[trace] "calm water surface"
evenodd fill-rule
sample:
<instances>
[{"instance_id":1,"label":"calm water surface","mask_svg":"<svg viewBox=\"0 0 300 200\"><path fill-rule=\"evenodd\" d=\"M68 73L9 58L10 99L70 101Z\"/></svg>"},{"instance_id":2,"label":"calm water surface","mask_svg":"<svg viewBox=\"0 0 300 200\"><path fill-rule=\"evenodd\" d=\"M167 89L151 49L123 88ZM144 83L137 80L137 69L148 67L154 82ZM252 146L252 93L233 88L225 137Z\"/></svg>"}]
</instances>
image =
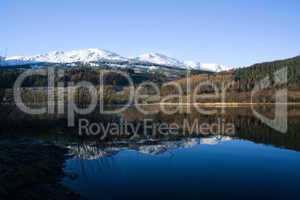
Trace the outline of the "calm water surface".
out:
<instances>
[{"instance_id":1,"label":"calm water surface","mask_svg":"<svg viewBox=\"0 0 300 200\"><path fill-rule=\"evenodd\" d=\"M203 137L185 136L174 139L157 139L153 140L112 142L108 145L98 144L87 142L81 145L75 144L69 145L70 151L74 156L66 162L65 170L78 175L76 179L65 178L63 182L67 187L79 192L83 197L96 200L101 199L224 199L298 199L300 195L300 132L300 121L298 109L290 109L288 120L289 131L283 134L267 127L248 112L240 109L232 112L227 116L221 116L227 121L233 122L236 127L236 135L226 136L207 136ZM161 121L180 121L185 115L170 116L152 116ZM123 114L128 118L142 117L132 113ZM188 116L190 120L200 117L195 114ZM205 117L205 120L212 120Z\"/></svg>"}]
</instances>

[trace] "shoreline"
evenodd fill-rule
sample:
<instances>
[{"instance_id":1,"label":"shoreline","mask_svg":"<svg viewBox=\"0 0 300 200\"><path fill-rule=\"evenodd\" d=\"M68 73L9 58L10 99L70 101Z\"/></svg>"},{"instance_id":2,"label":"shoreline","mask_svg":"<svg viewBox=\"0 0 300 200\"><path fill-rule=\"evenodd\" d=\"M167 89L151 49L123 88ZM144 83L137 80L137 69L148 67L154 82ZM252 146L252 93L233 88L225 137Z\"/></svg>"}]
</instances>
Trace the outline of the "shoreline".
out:
<instances>
[{"instance_id":1,"label":"shoreline","mask_svg":"<svg viewBox=\"0 0 300 200\"><path fill-rule=\"evenodd\" d=\"M234 107L244 106L261 105L261 106L268 105L300 105L300 102L296 102L280 103L248 103L230 102L223 103L221 102L218 102L214 103L152 103L146 104L148 103L142 104L135 104L131 106L155 106L159 105L176 106L192 106L196 105L209 106L217 106Z\"/></svg>"}]
</instances>

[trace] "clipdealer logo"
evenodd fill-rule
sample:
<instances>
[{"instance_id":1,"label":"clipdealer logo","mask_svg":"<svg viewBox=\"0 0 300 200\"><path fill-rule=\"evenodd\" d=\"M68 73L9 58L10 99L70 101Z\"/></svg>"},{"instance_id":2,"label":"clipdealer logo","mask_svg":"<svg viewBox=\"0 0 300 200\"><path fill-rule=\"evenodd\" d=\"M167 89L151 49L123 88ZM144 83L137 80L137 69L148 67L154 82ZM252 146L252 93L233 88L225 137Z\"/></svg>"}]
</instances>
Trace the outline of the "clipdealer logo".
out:
<instances>
[{"instance_id":1,"label":"clipdealer logo","mask_svg":"<svg viewBox=\"0 0 300 200\"><path fill-rule=\"evenodd\" d=\"M288 129L288 89L286 88L280 88L281 87L285 85L288 81L288 71L286 67L285 67L273 73L273 76L274 84L272 85L279 86L277 87L281 89L276 89L275 94L275 104L274 102L275 110L275 116L273 119L265 116L260 113L256 110L254 99L256 94L259 92L264 90L271 86L271 78L272 77L268 76L256 83L256 84L254 88L251 93L251 105L252 111L256 117L256 118L260 119L263 123L276 130L282 133L287 133Z\"/></svg>"},{"instance_id":2,"label":"clipdealer logo","mask_svg":"<svg viewBox=\"0 0 300 200\"><path fill-rule=\"evenodd\" d=\"M162 85L172 87L178 92L165 96L161 96L160 86L153 82L148 81L144 82L139 85L134 85L133 81L127 73L115 70L109 72L118 74L125 78L128 83L128 98L126 103L119 108L112 110L105 110L104 101L104 73L100 70L99 82L100 82L99 88L87 81L81 81L76 83L69 81L66 88L64 82L55 82L57 76L62 78L66 72L62 69L46 68L44 69L35 69L27 70L18 77L14 85L14 99L15 103L20 110L28 114L36 115L45 114L65 114L65 108L67 108L68 127L75 127L75 118L76 114L83 115L87 115L93 112L99 106L99 112L103 114L120 114L133 105L140 113L146 115L155 114L161 112L168 115L172 115L182 111L184 91L188 92L188 103L190 103L185 111L190 112L192 106L199 114L208 115L213 115L217 113L217 109L204 109L201 104L194 103L200 99L204 100L214 98L219 100L223 106L220 112L224 113L226 104L226 93L228 89L233 83L228 83L216 84L211 81L200 82L192 91L191 84L191 72L187 69L186 80L186 89L176 82L169 82ZM282 88L283 85L287 83L287 67L277 71L273 74L272 78L268 76L256 83L251 93L251 108L255 117L256 117L264 123L274 129L283 133L287 133L287 88ZM35 75L48 77L48 87L44 88L47 92L47 107L37 108L30 107L23 102L22 95L22 85L25 79ZM272 79L278 88L275 92L275 118L271 119L259 113L256 109L254 101L256 94L271 86ZM145 110L138 101L146 96L143 93L144 88L150 88L155 92L155 96L160 98L158 109ZM87 89L90 96L90 102L83 108L77 105L74 97L77 89L82 88ZM176 109L168 110L166 102L172 99L178 99L178 102L173 105ZM208 87L212 88L213 92L209 94L198 93L203 88Z\"/></svg>"}]
</instances>

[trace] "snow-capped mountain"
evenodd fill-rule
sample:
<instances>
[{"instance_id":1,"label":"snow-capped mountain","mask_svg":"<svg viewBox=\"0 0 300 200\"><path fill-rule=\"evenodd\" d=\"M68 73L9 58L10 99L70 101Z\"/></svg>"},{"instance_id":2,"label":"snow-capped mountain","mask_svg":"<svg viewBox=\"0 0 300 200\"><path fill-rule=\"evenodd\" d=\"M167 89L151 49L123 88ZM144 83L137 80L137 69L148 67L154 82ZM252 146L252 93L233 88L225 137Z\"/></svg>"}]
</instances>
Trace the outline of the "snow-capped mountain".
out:
<instances>
[{"instance_id":1,"label":"snow-capped mountain","mask_svg":"<svg viewBox=\"0 0 300 200\"><path fill-rule=\"evenodd\" d=\"M71 63L80 62L84 63L95 62L101 60L125 61L128 59L122 57L115 53L105 50L92 48L90 49L84 49L68 51L64 52L65 51L56 51L45 54L33 56L25 57L27 56L20 56L10 57L5 60L8 61L20 61L24 63L33 62L38 62L59 63Z\"/></svg>"},{"instance_id":2,"label":"snow-capped mountain","mask_svg":"<svg viewBox=\"0 0 300 200\"><path fill-rule=\"evenodd\" d=\"M154 63L156 64L172 66L184 66L184 64L180 61L174 58L169 57L165 55L158 53L146 53L134 59L144 62Z\"/></svg>"},{"instance_id":3,"label":"snow-capped mountain","mask_svg":"<svg viewBox=\"0 0 300 200\"><path fill-rule=\"evenodd\" d=\"M147 53L135 58L127 58L106 50L94 48L90 48L88 49L84 49L68 51L56 51L44 54L32 56L15 56L6 58L1 60L0 65L2 66L11 65L9 66L18 65L30 64L49 63L61 63L65 64L74 63L80 63L103 62L111 62L111 66L116 66L115 62L122 62L133 63L137 66L150 69L160 69L158 65L177 68L186 69L203 70L217 72L221 71L228 70L228 68L222 65L214 64L206 64L198 62L190 61L181 61L177 59L158 53ZM117 67L131 67L125 63L121 66Z\"/></svg>"},{"instance_id":4,"label":"snow-capped mountain","mask_svg":"<svg viewBox=\"0 0 300 200\"><path fill-rule=\"evenodd\" d=\"M201 70L202 68L202 66L200 62L190 61L185 61L184 64L186 66L190 69L192 69Z\"/></svg>"},{"instance_id":5,"label":"snow-capped mountain","mask_svg":"<svg viewBox=\"0 0 300 200\"><path fill-rule=\"evenodd\" d=\"M212 63L211 64L207 63L203 64L201 64L201 69L204 70L212 71L217 72L229 70L230 68L226 66Z\"/></svg>"},{"instance_id":6,"label":"snow-capped mountain","mask_svg":"<svg viewBox=\"0 0 300 200\"><path fill-rule=\"evenodd\" d=\"M203 63L192 61L185 61L184 64L187 68L198 70L203 70L217 72L229 70L230 68L227 67L223 65L216 64L210 63L212 64L207 63Z\"/></svg>"}]
</instances>

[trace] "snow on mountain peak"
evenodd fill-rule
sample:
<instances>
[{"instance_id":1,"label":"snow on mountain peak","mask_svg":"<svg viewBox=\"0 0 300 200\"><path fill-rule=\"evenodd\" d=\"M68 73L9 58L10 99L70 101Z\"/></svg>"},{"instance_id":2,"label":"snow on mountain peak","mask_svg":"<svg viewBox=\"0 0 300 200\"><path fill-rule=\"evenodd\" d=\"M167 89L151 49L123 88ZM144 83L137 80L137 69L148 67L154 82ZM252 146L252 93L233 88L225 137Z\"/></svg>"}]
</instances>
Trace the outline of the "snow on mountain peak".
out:
<instances>
[{"instance_id":1,"label":"snow on mountain peak","mask_svg":"<svg viewBox=\"0 0 300 200\"><path fill-rule=\"evenodd\" d=\"M115 53L105 50L94 48L90 48L88 49L84 49L68 51L54 51L49 53L33 56L28 57L24 56L10 57L5 60L29 61L41 62L58 63L68 63L83 62L85 63L102 60L106 60L123 61L128 59L122 57Z\"/></svg>"},{"instance_id":2,"label":"snow on mountain peak","mask_svg":"<svg viewBox=\"0 0 300 200\"><path fill-rule=\"evenodd\" d=\"M181 66L184 64L178 60L162 54L158 53L154 53L150 52L152 53L147 53L140 56L136 58L136 59L140 61L153 63L163 65L177 66Z\"/></svg>"},{"instance_id":3,"label":"snow on mountain peak","mask_svg":"<svg viewBox=\"0 0 300 200\"><path fill-rule=\"evenodd\" d=\"M201 70L202 69L201 64L200 62L190 61L186 61L184 62L185 66L188 66L186 67L190 69Z\"/></svg>"},{"instance_id":4,"label":"snow on mountain peak","mask_svg":"<svg viewBox=\"0 0 300 200\"><path fill-rule=\"evenodd\" d=\"M206 70L216 72L224 71L229 70L229 68L223 65L216 64L210 63L204 63L206 64L201 64L201 68L202 70Z\"/></svg>"},{"instance_id":5,"label":"snow on mountain peak","mask_svg":"<svg viewBox=\"0 0 300 200\"><path fill-rule=\"evenodd\" d=\"M184 61L184 62L159 53L146 53L148 54L144 54L136 58L136 59L140 61L153 63L163 65L175 66L177 67L190 69L199 70L203 70L215 72L219 72L221 71L228 70L228 68L222 65L216 64L209 64L192 61Z\"/></svg>"},{"instance_id":6,"label":"snow on mountain peak","mask_svg":"<svg viewBox=\"0 0 300 200\"><path fill-rule=\"evenodd\" d=\"M131 60L150 63L178 68L190 69L199 70L205 70L207 71L218 72L230 69L222 65L214 64L204 64L199 62L189 61L184 62L168 56L158 53L147 53L133 59L123 57L115 53L105 50L97 48L89 48L87 49L83 49L67 51L54 51L49 53L33 56L19 56L9 57L1 60L1 65L13 65L32 64L44 62L47 63L86 63L102 61L129 61ZM152 66L147 66L150 70ZM159 67L155 67L156 69Z\"/></svg>"},{"instance_id":7,"label":"snow on mountain peak","mask_svg":"<svg viewBox=\"0 0 300 200\"><path fill-rule=\"evenodd\" d=\"M227 66L217 64L203 63L192 61L185 61L184 63L186 67L190 69L201 70L216 72L224 71L230 69L226 67Z\"/></svg>"},{"instance_id":8,"label":"snow on mountain peak","mask_svg":"<svg viewBox=\"0 0 300 200\"><path fill-rule=\"evenodd\" d=\"M38 56L37 55L36 60L46 62L64 63L85 62L85 63L102 60L126 60L126 58L124 58L115 53L106 50L94 48L89 48L91 49L86 49L74 50L65 52L61 51L56 51L43 55Z\"/></svg>"}]
</instances>

